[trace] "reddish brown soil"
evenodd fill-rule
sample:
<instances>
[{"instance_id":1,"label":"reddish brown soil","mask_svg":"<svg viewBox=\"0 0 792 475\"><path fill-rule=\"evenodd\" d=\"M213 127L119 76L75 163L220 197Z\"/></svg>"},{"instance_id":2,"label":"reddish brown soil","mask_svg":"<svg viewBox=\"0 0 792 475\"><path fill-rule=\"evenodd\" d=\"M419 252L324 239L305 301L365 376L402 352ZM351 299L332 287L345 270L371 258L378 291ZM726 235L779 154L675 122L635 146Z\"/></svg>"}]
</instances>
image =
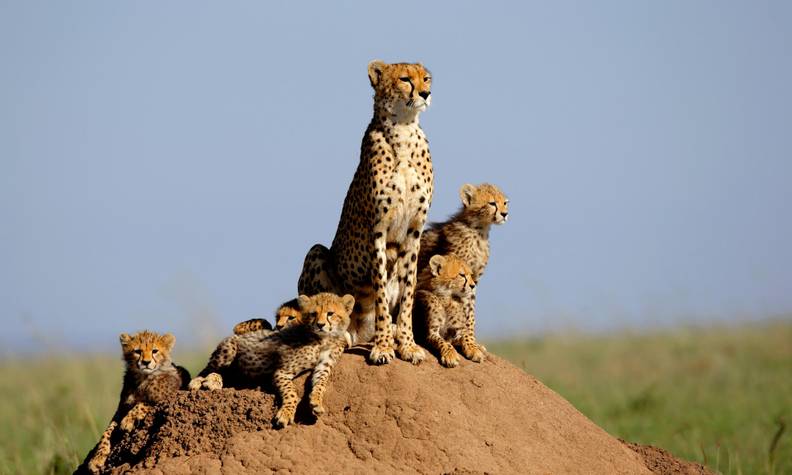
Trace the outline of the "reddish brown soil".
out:
<instances>
[{"instance_id":1,"label":"reddish brown soil","mask_svg":"<svg viewBox=\"0 0 792 475\"><path fill-rule=\"evenodd\" d=\"M271 428L276 398L264 391L227 389L213 392L182 393L129 435L117 434L113 451L107 462L113 473L189 474L193 473L222 474L283 472L316 473L402 473L407 472L469 474L498 473L606 473L610 474L707 473L701 467L677 460L660 449L623 443L604 432L558 395L528 374L495 356L480 365L465 361L456 369L441 368L433 358L417 367L399 361L380 367L369 366L361 352L345 355L334 372L325 401L327 413L317 422L304 405L298 412L296 425L279 431ZM297 380L303 388L305 377Z\"/></svg>"},{"instance_id":2,"label":"reddish brown soil","mask_svg":"<svg viewBox=\"0 0 792 475\"><path fill-rule=\"evenodd\" d=\"M642 457L645 464L651 471L657 474L680 475L708 475L713 473L703 465L678 459L664 449L632 443L619 439L624 444Z\"/></svg>"}]
</instances>

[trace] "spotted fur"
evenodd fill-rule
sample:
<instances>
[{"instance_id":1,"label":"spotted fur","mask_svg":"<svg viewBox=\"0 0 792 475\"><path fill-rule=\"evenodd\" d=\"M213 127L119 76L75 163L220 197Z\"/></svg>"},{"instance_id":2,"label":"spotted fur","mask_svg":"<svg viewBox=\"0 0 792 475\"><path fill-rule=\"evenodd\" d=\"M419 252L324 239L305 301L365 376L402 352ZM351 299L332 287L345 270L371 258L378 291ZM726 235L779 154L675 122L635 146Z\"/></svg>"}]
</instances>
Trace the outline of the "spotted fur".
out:
<instances>
[{"instance_id":1,"label":"spotted fur","mask_svg":"<svg viewBox=\"0 0 792 475\"><path fill-rule=\"evenodd\" d=\"M127 432L132 430L136 424L154 410L156 406L174 396L179 389L186 389L191 376L185 368L174 365L170 357L175 341L174 336L168 333L162 335L148 331L143 331L131 336L123 332L120 336L123 358L126 363L126 368L122 390L118 407L109 425L102 435L99 442L92 452L86 467L90 473L99 473L103 471L107 457L111 450L111 436L117 427Z\"/></svg>"},{"instance_id":2,"label":"spotted fur","mask_svg":"<svg viewBox=\"0 0 792 475\"><path fill-rule=\"evenodd\" d=\"M277 310L275 317L275 329L280 330L292 325L302 323L302 318L297 300L296 298L283 303ZM236 324L233 330L233 334L242 334L260 330L272 330L272 325L265 319L259 318L255 318Z\"/></svg>"},{"instance_id":3,"label":"spotted fur","mask_svg":"<svg viewBox=\"0 0 792 475\"><path fill-rule=\"evenodd\" d=\"M489 237L490 228L494 224L502 224L507 221L509 200L497 186L490 184L473 185L467 183L461 187L459 192L462 203L461 209L446 221L432 224L422 234L418 264L421 272L429 268L429 262L433 255L453 255L464 261L470 268L475 282L479 283L489 259L490 252ZM469 326L465 338L469 340L464 346L470 349L477 345L481 348L475 341L475 312L476 292L474 288L469 297L462 302L466 325Z\"/></svg>"},{"instance_id":4,"label":"spotted fur","mask_svg":"<svg viewBox=\"0 0 792 475\"><path fill-rule=\"evenodd\" d=\"M280 396L281 404L274 421L276 426L284 427L293 422L296 408L299 401L293 379L305 371L312 371L312 385L309 401L314 414L318 416L325 412L322 402L330 372L349 342L348 328L355 301L352 295L339 296L328 293L321 293L310 297L302 295L297 299L303 322L299 324L288 326L279 331L262 330L232 335L222 341L212 355L206 368L190 382L190 389L220 389L233 378L235 384L260 385L271 379Z\"/></svg>"},{"instance_id":5,"label":"spotted fur","mask_svg":"<svg viewBox=\"0 0 792 475\"><path fill-rule=\"evenodd\" d=\"M394 356L394 342L401 358L417 364L424 358L424 353L414 342L412 327L412 313L420 238L433 194L433 170L427 139L419 124L419 114L430 105L431 73L420 64L388 64L375 60L369 64L368 71L370 82L374 90L374 114L362 140L360 161L347 193L334 240L329 249L320 244L314 245L306 256L298 285L299 293L308 295L323 291L354 294L357 303L349 331L361 342L372 339L367 330L373 326L373 347L369 356L371 361L380 364L390 362ZM395 340L391 325L391 312L397 309Z\"/></svg>"},{"instance_id":6,"label":"spotted fur","mask_svg":"<svg viewBox=\"0 0 792 475\"><path fill-rule=\"evenodd\" d=\"M419 274L418 285L416 314L420 316L427 343L439 353L441 365L452 367L459 365L459 356L453 345L461 346L464 356L473 361L480 362L484 360L484 348L476 343L472 335L473 327L465 312L465 308L475 289L476 282L471 269L464 261L453 255L434 255L430 260L429 265Z\"/></svg>"}]
</instances>

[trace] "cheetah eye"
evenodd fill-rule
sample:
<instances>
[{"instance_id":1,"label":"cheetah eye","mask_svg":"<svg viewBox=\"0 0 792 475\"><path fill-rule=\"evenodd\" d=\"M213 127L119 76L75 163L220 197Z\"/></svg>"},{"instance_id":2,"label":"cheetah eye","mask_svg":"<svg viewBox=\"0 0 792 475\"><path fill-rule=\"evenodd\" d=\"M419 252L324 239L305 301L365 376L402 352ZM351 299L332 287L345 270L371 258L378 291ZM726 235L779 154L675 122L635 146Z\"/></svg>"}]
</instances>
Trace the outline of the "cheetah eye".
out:
<instances>
[{"instance_id":1,"label":"cheetah eye","mask_svg":"<svg viewBox=\"0 0 792 475\"><path fill-rule=\"evenodd\" d=\"M465 277L465 274L461 272L460 271L459 276Z\"/></svg>"},{"instance_id":2,"label":"cheetah eye","mask_svg":"<svg viewBox=\"0 0 792 475\"><path fill-rule=\"evenodd\" d=\"M291 321L295 319L296 317L293 315L291 315L286 318L290 321Z\"/></svg>"},{"instance_id":3,"label":"cheetah eye","mask_svg":"<svg viewBox=\"0 0 792 475\"><path fill-rule=\"evenodd\" d=\"M404 82L410 82L410 78L408 77L400 77L400 80Z\"/></svg>"},{"instance_id":4,"label":"cheetah eye","mask_svg":"<svg viewBox=\"0 0 792 475\"><path fill-rule=\"evenodd\" d=\"M334 312L333 311L329 311L328 313L327 311L327 316L330 317L334 315Z\"/></svg>"},{"instance_id":5,"label":"cheetah eye","mask_svg":"<svg viewBox=\"0 0 792 475\"><path fill-rule=\"evenodd\" d=\"M138 356L140 356L142 354L142 350L138 349L134 349L136 350L133 350L133 353Z\"/></svg>"},{"instance_id":6,"label":"cheetah eye","mask_svg":"<svg viewBox=\"0 0 792 475\"><path fill-rule=\"evenodd\" d=\"M160 351L159 350L155 348L155 349L152 350L152 354L156 354Z\"/></svg>"},{"instance_id":7,"label":"cheetah eye","mask_svg":"<svg viewBox=\"0 0 792 475\"><path fill-rule=\"evenodd\" d=\"M504 205L508 205L510 201L510 199L509 201L508 199L504 201Z\"/></svg>"},{"instance_id":8,"label":"cheetah eye","mask_svg":"<svg viewBox=\"0 0 792 475\"><path fill-rule=\"evenodd\" d=\"M489 201L489 205L493 206L497 206L497 203L494 201L490 202Z\"/></svg>"},{"instance_id":9,"label":"cheetah eye","mask_svg":"<svg viewBox=\"0 0 792 475\"><path fill-rule=\"evenodd\" d=\"M427 77L429 76L425 77L424 78L424 82L429 82L431 81L431 77Z\"/></svg>"}]
</instances>

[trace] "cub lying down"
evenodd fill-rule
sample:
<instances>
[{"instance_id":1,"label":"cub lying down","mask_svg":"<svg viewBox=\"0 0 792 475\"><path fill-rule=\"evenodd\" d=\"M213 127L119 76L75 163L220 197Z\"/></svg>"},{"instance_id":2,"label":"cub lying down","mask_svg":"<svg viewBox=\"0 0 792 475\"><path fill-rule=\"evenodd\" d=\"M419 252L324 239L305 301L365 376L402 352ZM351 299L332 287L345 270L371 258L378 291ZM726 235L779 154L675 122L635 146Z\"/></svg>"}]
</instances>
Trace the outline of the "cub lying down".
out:
<instances>
[{"instance_id":1,"label":"cub lying down","mask_svg":"<svg viewBox=\"0 0 792 475\"><path fill-rule=\"evenodd\" d=\"M224 380L233 379L236 384L255 386L271 379L280 396L281 406L275 416L275 426L284 427L294 422L294 416L299 400L293 379L303 372L312 371L311 388L309 400L312 411L317 416L325 412L322 401L331 370L350 341L347 330L355 301L351 294L340 297L331 293L321 293L310 297L302 295L297 299L304 322L276 331L263 329L246 333L232 335L221 342L213 353L207 366L189 385L190 390L222 388Z\"/></svg>"}]
</instances>

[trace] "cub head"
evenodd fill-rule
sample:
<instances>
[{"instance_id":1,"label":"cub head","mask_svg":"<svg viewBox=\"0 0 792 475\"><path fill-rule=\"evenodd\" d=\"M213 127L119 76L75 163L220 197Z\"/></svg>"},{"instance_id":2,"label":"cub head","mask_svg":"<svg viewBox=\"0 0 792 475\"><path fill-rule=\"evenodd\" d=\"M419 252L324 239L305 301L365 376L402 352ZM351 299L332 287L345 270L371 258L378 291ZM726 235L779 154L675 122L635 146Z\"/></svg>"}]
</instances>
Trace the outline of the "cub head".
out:
<instances>
[{"instance_id":1,"label":"cub head","mask_svg":"<svg viewBox=\"0 0 792 475\"><path fill-rule=\"evenodd\" d=\"M276 321L275 330L281 330L290 326L302 323L302 314L297 299L293 299L280 306L276 313Z\"/></svg>"},{"instance_id":2,"label":"cub head","mask_svg":"<svg viewBox=\"0 0 792 475\"><path fill-rule=\"evenodd\" d=\"M431 104L431 74L421 63L403 63L387 64L380 60L372 60L368 66L368 75L372 86L375 92L375 103L385 105L391 113L402 114L410 112L416 114L425 110Z\"/></svg>"},{"instance_id":3,"label":"cub head","mask_svg":"<svg viewBox=\"0 0 792 475\"><path fill-rule=\"evenodd\" d=\"M355 300L353 296L348 294L340 297L332 293L321 293L310 297L303 295L298 296L298 301L304 322L312 325L318 330L323 333L334 334L342 334L346 331L350 323L350 317L353 311Z\"/></svg>"},{"instance_id":4,"label":"cub head","mask_svg":"<svg viewBox=\"0 0 792 475\"><path fill-rule=\"evenodd\" d=\"M470 184L464 184L460 190L460 195L465 213L474 217L483 225L496 224L502 224L506 222L508 217L508 208L509 200L497 186L489 184L482 184L477 186Z\"/></svg>"},{"instance_id":5,"label":"cub head","mask_svg":"<svg viewBox=\"0 0 792 475\"><path fill-rule=\"evenodd\" d=\"M123 332L119 337L122 348L123 357L127 364L127 368L144 373L151 373L170 363L170 354L175 343L175 337L169 333L162 335L148 331L142 331L131 336Z\"/></svg>"},{"instance_id":6,"label":"cub head","mask_svg":"<svg viewBox=\"0 0 792 475\"><path fill-rule=\"evenodd\" d=\"M471 268L462 260L452 255L435 255L430 258L429 265L432 277L432 286L436 291L440 291L451 295L462 296L473 292L475 288L476 284Z\"/></svg>"}]
</instances>

